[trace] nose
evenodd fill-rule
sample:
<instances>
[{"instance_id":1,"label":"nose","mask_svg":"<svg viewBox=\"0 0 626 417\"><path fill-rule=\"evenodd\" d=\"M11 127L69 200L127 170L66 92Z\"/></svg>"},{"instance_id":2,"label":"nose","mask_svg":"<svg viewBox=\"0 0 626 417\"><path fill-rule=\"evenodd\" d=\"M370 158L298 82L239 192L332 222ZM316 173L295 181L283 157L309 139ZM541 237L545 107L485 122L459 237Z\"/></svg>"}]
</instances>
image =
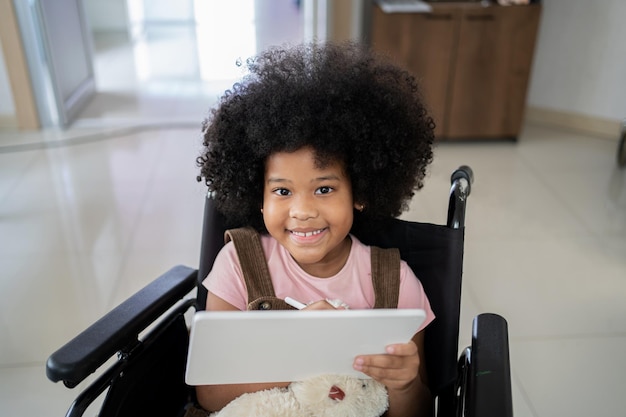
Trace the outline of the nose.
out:
<instances>
[{"instance_id":1,"label":"nose","mask_svg":"<svg viewBox=\"0 0 626 417\"><path fill-rule=\"evenodd\" d=\"M302 195L292 199L292 203L290 207L290 211L289 213L290 217L299 220L307 220L318 216L318 210L315 202L313 196L304 196Z\"/></svg>"}]
</instances>

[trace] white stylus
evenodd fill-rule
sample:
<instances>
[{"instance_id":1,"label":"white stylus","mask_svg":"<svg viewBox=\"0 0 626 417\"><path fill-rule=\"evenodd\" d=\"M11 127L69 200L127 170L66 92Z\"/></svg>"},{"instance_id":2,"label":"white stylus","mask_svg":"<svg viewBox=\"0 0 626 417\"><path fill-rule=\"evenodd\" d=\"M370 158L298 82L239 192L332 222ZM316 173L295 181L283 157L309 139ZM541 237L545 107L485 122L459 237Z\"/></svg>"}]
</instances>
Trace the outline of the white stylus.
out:
<instances>
[{"instance_id":1,"label":"white stylus","mask_svg":"<svg viewBox=\"0 0 626 417\"><path fill-rule=\"evenodd\" d=\"M290 305L299 310L300 310L306 307L306 304L304 304L290 297L286 297L285 300L286 303Z\"/></svg>"}]
</instances>

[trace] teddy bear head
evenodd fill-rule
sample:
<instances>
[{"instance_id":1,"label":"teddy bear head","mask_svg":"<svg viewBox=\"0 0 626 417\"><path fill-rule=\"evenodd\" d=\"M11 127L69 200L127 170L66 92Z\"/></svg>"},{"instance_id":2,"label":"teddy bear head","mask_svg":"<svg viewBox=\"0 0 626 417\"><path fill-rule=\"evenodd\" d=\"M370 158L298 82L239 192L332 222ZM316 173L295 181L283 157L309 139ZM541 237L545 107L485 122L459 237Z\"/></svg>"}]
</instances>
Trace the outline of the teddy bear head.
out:
<instances>
[{"instance_id":1,"label":"teddy bear head","mask_svg":"<svg viewBox=\"0 0 626 417\"><path fill-rule=\"evenodd\" d=\"M388 409L388 397L385 386L371 379L361 379L345 375L324 374L290 384L290 389L303 410L309 415L315 417L379 417Z\"/></svg>"}]
</instances>

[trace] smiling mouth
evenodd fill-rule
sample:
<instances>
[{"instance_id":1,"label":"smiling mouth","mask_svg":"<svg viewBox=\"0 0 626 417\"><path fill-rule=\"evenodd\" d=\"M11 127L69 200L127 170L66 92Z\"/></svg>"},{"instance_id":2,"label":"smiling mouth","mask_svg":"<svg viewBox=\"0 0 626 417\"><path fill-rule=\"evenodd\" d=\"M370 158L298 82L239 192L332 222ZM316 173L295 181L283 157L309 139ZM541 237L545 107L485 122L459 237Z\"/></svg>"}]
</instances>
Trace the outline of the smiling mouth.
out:
<instances>
[{"instance_id":1,"label":"smiling mouth","mask_svg":"<svg viewBox=\"0 0 626 417\"><path fill-rule=\"evenodd\" d=\"M298 237L306 238L314 236L319 234L325 231L327 229L325 228L321 229L315 230L314 231L304 232L294 231L290 231L292 234Z\"/></svg>"}]
</instances>

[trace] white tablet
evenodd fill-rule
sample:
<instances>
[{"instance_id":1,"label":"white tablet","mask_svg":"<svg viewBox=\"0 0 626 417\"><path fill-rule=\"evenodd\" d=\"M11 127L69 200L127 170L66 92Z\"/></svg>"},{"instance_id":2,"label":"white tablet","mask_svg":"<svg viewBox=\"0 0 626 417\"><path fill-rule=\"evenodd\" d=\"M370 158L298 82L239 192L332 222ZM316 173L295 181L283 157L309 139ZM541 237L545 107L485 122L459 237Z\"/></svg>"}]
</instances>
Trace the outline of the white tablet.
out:
<instances>
[{"instance_id":1,"label":"white tablet","mask_svg":"<svg viewBox=\"0 0 626 417\"><path fill-rule=\"evenodd\" d=\"M354 358L361 354L381 354L388 344L408 342L417 331L425 318L425 311L418 309L372 309L367 310L269 311L196 312L193 319L185 380L190 385L294 381L325 373L347 374L363 378L367 377L352 368Z\"/></svg>"}]
</instances>

